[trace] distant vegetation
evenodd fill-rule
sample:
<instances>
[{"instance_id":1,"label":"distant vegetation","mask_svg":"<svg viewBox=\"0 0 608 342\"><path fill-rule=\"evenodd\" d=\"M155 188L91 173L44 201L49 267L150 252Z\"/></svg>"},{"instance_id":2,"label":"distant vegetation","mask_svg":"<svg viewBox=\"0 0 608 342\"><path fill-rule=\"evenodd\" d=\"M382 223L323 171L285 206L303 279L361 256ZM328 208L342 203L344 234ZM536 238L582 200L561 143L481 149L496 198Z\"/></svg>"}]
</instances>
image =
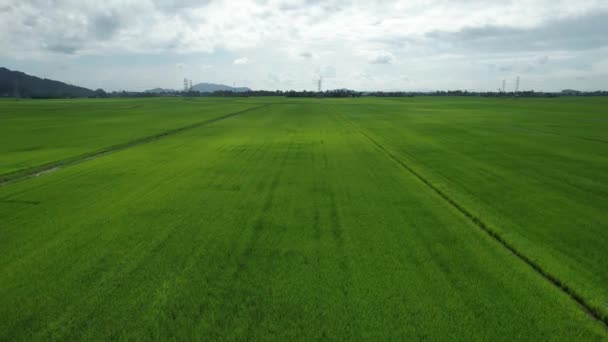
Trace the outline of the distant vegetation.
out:
<instances>
[{"instance_id":1,"label":"distant vegetation","mask_svg":"<svg viewBox=\"0 0 608 342\"><path fill-rule=\"evenodd\" d=\"M251 91L251 89L247 87L232 87L225 85L221 84L207 83L199 83L192 86L192 89L187 93L191 92L202 93L209 93L226 91L238 93ZM158 88L154 88L149 90L144 91L144 93L150 93L162 95L181 94L185 92L172 89Z\"/></svg>"},{"instance_id":2,"label":"distant vegetation","mask_svg":"<svg viewBox=\"0 0 608 342\"><path fill-rule=\"evenodd\" d=\"M303 90L299 91L293 90L253 90L247 87L232 87L220 84L204 83L193 85L191 90L187 91L162 88L154 88L142 92L134 91L119 91L107 92L102 89L93 90L68 84L54 80L44 79L19 72L0 67L0 97L14 97L40 99L49 98L86 98L143 97L178 97L182 96L193 97L213 96L230 97L275 96L307 98L342 98L368 96L388 97L441 96L509 97L550 97L573 96L608 96L608 91L580 91L569 89L558 92L536 92L532 90L515 92L480 92L460 90L421 92L423 91L366 91L362 92L346 89L327 90L320 92Z\"/></svg>"},{"instance_id":3,"label":"distant vegetation","mask_svg":"<svg viewBox=\"0 0 608 342\"><path fill-rule=\"evenodd\" d=\"M329 97L333 98L342 97L360 97L364 93L344 89L323 91L323 92L308 91L304 90L300 91L291 90L287 91L277 90L249 90L241 90L237 91L231 90L218 90L211 92L203 92L195 90L189 91L178 91L172 90L158 91L162 88L158 88L143 92L131 92L125 91L108 93L107 97L175 97L179 96L196 97L221 96L222 97L242 97L265 96L303 97L317 98L318 97Z\"/></svg>"},{"instance_id":4,"label":"distant vegetation","mask_svg":"<svg viewBox=\"0 0 608 342\"><path fill-rule=\"evenodd\" d=\"M594 91L590 92L571 90L564 90L560 92L538 92L531 90L527 91L509 92L480 92L456 90L452 90L450 91L416 92L402 92L398 91L392 92L385 92L381 91L375 92L368 92L363 94L370 96L387 97L402 97L425 96L459 96L504 97L549 97L572 96L608 96L608 91Z\"/></svg>"}]
</instances>

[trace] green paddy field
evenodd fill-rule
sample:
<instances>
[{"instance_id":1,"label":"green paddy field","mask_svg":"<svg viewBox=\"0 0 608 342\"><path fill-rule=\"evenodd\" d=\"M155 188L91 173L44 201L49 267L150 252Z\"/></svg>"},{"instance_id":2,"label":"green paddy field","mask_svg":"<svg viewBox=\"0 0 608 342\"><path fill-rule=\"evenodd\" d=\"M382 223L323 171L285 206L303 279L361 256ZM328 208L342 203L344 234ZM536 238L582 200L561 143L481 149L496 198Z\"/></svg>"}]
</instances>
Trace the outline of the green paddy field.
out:
<instances>
[{"instance_id":1,"label":"green paddy field","mask_svg":"<svg viewBox=\"0 0 608 342\"><path fill-rule=\"evenodd\" d=\"M86 100L0 100L0 341L75 340L500 340L608 340L608 98L510 99L462 98L426 98L291 99L270 98L177 98Z\"/></svg>"}]
</instances>

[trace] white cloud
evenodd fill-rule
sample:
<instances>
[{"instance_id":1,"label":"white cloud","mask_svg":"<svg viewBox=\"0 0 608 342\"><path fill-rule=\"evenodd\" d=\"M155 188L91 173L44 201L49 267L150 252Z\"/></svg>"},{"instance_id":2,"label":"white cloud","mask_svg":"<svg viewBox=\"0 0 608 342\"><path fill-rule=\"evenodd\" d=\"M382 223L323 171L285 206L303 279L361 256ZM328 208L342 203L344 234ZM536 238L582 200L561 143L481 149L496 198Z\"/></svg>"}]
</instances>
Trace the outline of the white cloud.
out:
<instances>
[{"instance_id":1,"label":"white cloud","mask_svg":"<svg viewBox=\"0 0 608 342\"><path fill-rule=\"evenodd\" d=\"M267 85L272 89L279 88L283 88L286 86L290 87L293 86L294 82L294 77L292 74L286 73L282 73L278 74L271 72L267 74Z\"/></svg>"},{"instance_id":2,"label":"white cloud","mask_svg":"<svg viewBox=\"0 0 608 342\"><path fill-rule=\"evenodd\" d=\"M233 64L238 65L245 65L250 63L250 60L246 57L240 57L242 58L235 59L233 62Z\"/></svg>"},{"instance_id":3,"label":"white cloud","mask_svg":"<svg viewBox=\"0 0 608 342\"><path fill-rule=\"evenodd\" d=\"M328 66L323 66L317 67L315 71L315 76L318 78L320 76L323 78L336 78L337 76L337 72L336 68L332 65L326 65Z\"/></svg>"},{"instance_id":4,"label":"white cloud","mask_svg":"<svg viewBox=\"0 0 608 342\"><path fill-rule=\"evenodd\" d=\"M369 62L373 64L390 64L394 62L395 58L395 56L391 53L387 51L380 51L371 53L369 58Z\"/></svg>"},{"instance_id":5,"label":"white cloud","mask_svg":"<svg viewBox=\"0 0 608 342\"><path fill-rule=\"evenodd\" d=\"M183 62L182 72L187 69L202 81L233 82L235 78L246 77L254 88L268 86L268 74L290 75L290 86L312 88L312 76L322 75L338 87L368 87L361 78L338 77L337 67L342 75L364 75L372 67L375 82L395 88L424 83L420 87L441 88L462 85L484 88L493 84L498 74L533 69L536 74L559 75L555 70L577 67L568 64L592 64L600 60L608 45L608 2L604 0L588 0L576 3L569 0L527 0L496 2L476 0L347 1L275 0L206 1L184 0L110 0L102 2L67 0L43 1L33 0L13 1L3 5L0 0L0 60L5 64L51 72L68 57L72 66L87 58L98 58L95 64L108 63L104 68L126 69L136 59L141 70L148 66L150 75L159 75L154 84L163 84L162 75L167 73L162 63L173 56L168 68ZM115 88L140 86L128 74L118 73ZM97 74L87 69L82 61L82 77L94 83ZM244 74L235 65L251 64L254 59L256 65ZM568 52L574 57L568 60L558 60L553 57ZM410 81L392 76L405 74L410 77ZM212 64L214 68L197 67ZM289 87L283 80L281 86Z\"/></svg>"}]
</instances>

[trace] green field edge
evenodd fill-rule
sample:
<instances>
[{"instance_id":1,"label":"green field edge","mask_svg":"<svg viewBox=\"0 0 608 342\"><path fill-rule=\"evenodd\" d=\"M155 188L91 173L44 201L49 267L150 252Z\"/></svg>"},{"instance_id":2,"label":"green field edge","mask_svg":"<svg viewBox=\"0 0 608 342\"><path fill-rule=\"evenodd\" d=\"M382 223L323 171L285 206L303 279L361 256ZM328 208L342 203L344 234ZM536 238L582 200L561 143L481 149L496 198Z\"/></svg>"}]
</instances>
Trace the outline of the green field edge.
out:
<instances>
[{"instance_id":1,"label":"green field edge","mask_svg":"<svg viewBox=\"0 0 608 342\"><path fill-rule=\"evenodd\" d=\"M520 260L529 266L538 274L572 299L595 320L601 322L608 330L608 315L604 313L601 309L591 304L583 297L567 284L547 271L539 264L526 255L504 238L494 229L493 229L479 217L432 183L432 182L403 161L372 137L356 124L342 114L339 114L345 121L352 125L354 129L372 143L377 148L388 157L414 176L438 195L451 206L466 217L471 223L483 231L507 250Z\"/></svg>"},{"instance_id":2,"label":"green field edge","mask_svg":"<svg viewBox=\"0 0 608 342\"><path fill-rule=\"evenodd\" d=\"M223 120L271 105L265 104L259 106L253 107L223 115L185 126L180 127L152 135L139 138L120 144L108 146L101 149L71 157L32 167L0 175L0 187L4 186L52 172L58 169L77 164L111 153L116 152L132 147L151 142L212 123Z\"/></svg>"}]
</instances>

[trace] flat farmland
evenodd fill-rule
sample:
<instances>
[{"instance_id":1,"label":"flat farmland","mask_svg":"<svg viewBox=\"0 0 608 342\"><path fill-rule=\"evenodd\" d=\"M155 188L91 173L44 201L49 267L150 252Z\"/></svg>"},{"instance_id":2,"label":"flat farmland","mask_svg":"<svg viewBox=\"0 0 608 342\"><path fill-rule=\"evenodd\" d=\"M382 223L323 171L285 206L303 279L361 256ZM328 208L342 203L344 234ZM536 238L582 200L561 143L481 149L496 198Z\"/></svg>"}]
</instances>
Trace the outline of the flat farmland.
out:
<instances>
[{"instance_id":1,"label":"flat farmland","mask_svg":"<svg viewBox=\"0 0 608 342\"><path fill-rule=\"evenodd\" d=\"M608 319L608 269L605 262L608 258L608 225L608 100L601 98L574 99L573 98L531 100L450 100L430 102L402 101L392 107L357 106L346 114L373 139L460 205L474 215L518 250L584 299L604 320Z\"/></svg>"},{"instance_id":2,"label":"flat farmland","mask_svg":"<svg viewBox=\"0 0 608 342\"><path fill-rule=\"evenodd\" d=\"M102 101L0 101L1 161L6 172L39 173L33 166L50 165L70 157L76 161L35 177L23 177L0 187L0 340L196 339L485 340L608 340L608 271L606 267L608 235L608 101L590 98L528 100L451 98L361 99L346 100L263 98L233 99L176 99ZM89 123L84 109L71 110L69 105L103 107L118 127L124 115L126 129ZM39 127L46 127L35 154L17 153L28 145ZM65 126L66 114L83 123L78 134ZM131 141L139 141L105 153L93 153ZM128 112L133 102L152 111ZM57 146L82 146L66 152ZM105 120L101 111L92 120Z\"/></svg>"},{"instance_id":3,"label":"flat farmland","mask_svg":"<svg viewBox=\"0 0 608 342\"><path fill-rule=\"evenodd\" d=\"M23 173L65 163L102 152L108 149L135 142L141 139L168 132L178 128L192 125L230 113L249 108L249 106L237 103L207 99L196 103L179 99L147 99L77 100L21 101L4 100L0 105L0 181L13 178Z\"/></svg>"}]
</instances>

